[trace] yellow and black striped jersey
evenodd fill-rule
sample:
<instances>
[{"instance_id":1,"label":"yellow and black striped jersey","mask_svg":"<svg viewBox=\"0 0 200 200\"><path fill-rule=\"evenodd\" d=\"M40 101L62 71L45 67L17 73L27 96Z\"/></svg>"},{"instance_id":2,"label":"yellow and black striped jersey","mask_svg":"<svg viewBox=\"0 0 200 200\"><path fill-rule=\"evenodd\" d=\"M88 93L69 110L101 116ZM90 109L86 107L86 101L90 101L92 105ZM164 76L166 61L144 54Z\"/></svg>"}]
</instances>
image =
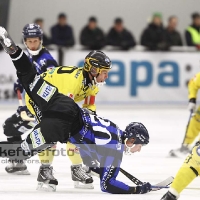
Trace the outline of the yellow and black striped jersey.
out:
<instances>
[{"instance_id":1,"label":"yellow and black striped jersey","mask_svg":"<svg viewBox=\"0 0 200 200\"><path fill-rule=\"evenodd\" d=\"M72 66L61 66L63 67L59 67L51 69L41 74L42 77L51 84L57 87L59 92L72 98L75 102L79 102L83 100L85 100L83 104L83 108L86 108L96 112L95 97L99 90L99 88L90 81L89 77L90 76L81 69L83 68L80 68ZM29 102L30 97L26 94L25 98L26 100L26 104L29 110L33 113L34 113L33 109Z\"/></svg>"}]
</instances>

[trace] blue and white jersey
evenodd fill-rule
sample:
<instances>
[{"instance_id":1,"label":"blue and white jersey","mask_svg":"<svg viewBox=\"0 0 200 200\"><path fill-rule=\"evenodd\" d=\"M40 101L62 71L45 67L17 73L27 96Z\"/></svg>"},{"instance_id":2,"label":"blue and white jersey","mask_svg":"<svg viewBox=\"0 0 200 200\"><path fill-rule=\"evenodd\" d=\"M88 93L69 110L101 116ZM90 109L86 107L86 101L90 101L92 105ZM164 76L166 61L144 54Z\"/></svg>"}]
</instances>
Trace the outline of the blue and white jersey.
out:
<instances>
[{"instance_id":1,"label":"blue and white jersey","mask_svg":"<svg viewBox=\"0 0 200 200\"><path fill-rule=\"evenodd\" d=\"M99 117L96 115L90 115L82 111L82 117L84 122L84 126L80 132L80 133L70 138L70 142L74 143L78 147L80 148L80 152L84 162L84 157L89 157L93 160L97 160L100 164L99 172L100 176L100 182L101 190L105 192L121 194L130 194L130 187L124 183L116 180L117 175L118 175L123 156L124 146L123 131L119 129L117 125L110 121L110 120Z\"/></svg>"},{"instance_id":2,"label":"blue and white jersey","mask_svg":"<svg viewBox=\"0 0 200 200\"><path fill-rule=\"evenodd\" d=\"M51 55L48 50L44 47L43 47L39 53L38 55L32 55L28 54L28 56L31 62L35 68L38 74L42 74L42 73L47 71L48 69L53 68L58 66L57 62L55 60Z\"/></svg>"}]
</instances>

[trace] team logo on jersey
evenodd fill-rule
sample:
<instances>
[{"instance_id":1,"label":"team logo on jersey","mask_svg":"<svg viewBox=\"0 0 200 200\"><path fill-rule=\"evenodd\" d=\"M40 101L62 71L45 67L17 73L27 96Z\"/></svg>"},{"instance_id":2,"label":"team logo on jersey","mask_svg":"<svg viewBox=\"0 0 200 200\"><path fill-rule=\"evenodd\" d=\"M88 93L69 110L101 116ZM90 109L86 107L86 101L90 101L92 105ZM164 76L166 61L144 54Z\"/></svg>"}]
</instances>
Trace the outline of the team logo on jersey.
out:
<instances>
[{"instance_id":1,"label":"team logo on jersey","mask_svg":"<svg viewBox=\"0 0 200 200\"><path fill-rule=\"evenodd\" d=\"M42 59L39 61L41 66L45 66L47 62L46 59Z\"/></svg>"},{"instance_id":2,"label":"team logo on jersey","mask_svg":"<svg viewBox=\"0 0 200 200\"><path fill-rule=\"evenodd\" d=\"M32 91L34 88L37 82L39 81L40 77L41 76L36 75L33 81L29 86L30 91Z\"/></svg>"},{"instance_id":3,"label":"team logo on jersey","mask_svg":"<svg viewBox=\"0 0 200 200\"><path fill-rule=\"evenodd\" d=\"M53 68L49 69L48 73L51 74L53 74L56 68Z\"/></svg>"},{"instance_id":4,"label":"team logo on jersey","mask_svg":"<svg viewBox=\"0 0 200 200\"><path fill-rule=\"evenodd\" d=\"M33 148L36 148L44 144L45 142L45 140L40 130L40 128L33 130L33 132L31 132L30 137L32 142Z\"/></svg>"},{"instance_id":5,"label":"team logo on jersey","mask_svg":"<svg viewBox=\"0 0 200 200\"><path fill-rule=\"evenodd\" d=\"M74 99L74 95L71 93L69 93L66 95L72 99Z\"/></svg>"},{"instance_id":6,"label":"team logo on jersey","mask_svg":"<svg viewBox=\"0 0 200 200\"><path fill-rule=\"evenodd\" d=\"M46 101L48 102L51 98L55 92L56 90L56 88L44 82L38 91L37 94Z\"/></svg>"}]
</instances>

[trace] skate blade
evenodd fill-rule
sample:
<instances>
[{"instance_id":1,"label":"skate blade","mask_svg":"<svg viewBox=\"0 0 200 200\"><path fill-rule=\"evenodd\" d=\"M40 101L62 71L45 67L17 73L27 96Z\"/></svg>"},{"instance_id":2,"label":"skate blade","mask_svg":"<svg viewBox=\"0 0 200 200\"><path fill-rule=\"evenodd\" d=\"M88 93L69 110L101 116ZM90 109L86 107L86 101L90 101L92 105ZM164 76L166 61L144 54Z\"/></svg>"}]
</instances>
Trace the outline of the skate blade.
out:
<instances>
[{"instance_id":1,"label":"skate blade","mask_svg":"<svg viewBox=\"0 0 200 200\"><path fill-rule=\"evenodd\" d=\"M22 171L11 172L13 173L6 172L9 174L16 175L30 175L30 172L27 170L24 170Z\"/></svg>"},{"instance_id":2,"label":"skate blade","mask_svg":"<svg viewBox=\"0 0 200 200\"><path fill-rule=\"evenodd\" d=\"M94 187L92 183L87 184L83 184L78 181L74 181L74 188L83 189L94 189Z\"/></svg>"},{"instance_id":3,"label":"skate blade","mask_svg":"<svg viewBox=\"0 0 200 200\"><path fill-rule=\"evenodd\" d=\"M51 184L47 184L40 182L39 181L36 189L36 190L41 191L52 192L56 192L56 185Z\"/></svg>"},{"instance_id":4,"label":"skate blade","mask_svg":"<svg viewBox=\"0 0 200 200\"><path fill-rule=\"evenodd\" d=\"M190 153L185 153L177 152L172 150L169 152L169 156L175 158L186 158L186 156Z\"/></svg>"}]
</instances>

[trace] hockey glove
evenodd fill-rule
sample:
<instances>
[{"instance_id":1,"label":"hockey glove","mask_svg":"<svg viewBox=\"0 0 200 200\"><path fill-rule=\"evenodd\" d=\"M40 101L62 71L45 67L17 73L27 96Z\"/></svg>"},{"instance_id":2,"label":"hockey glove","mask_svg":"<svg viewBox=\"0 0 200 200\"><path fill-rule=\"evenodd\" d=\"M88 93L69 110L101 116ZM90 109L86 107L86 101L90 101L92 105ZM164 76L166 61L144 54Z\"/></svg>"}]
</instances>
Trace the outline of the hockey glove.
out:
<instances>
[{"instance_id":1,"label":"hockey glove","mask_svg":"<svg viewBox=\"0 0 200 200\"><path fill-rule=\"evenodd\" d=\"M196 106L196 98L192 98L189 100L188 109L189 111L194 112L195 112Z\"/></svg>"},{"instance_id":2,"label":"hockey glove","mask_svg":"<svg viewBox=\"0 0 200 200\"><path fill-rule=\"evenodd\" d=\"M136 194L142 194L150 192L152 189L151 190L151 185L148 181L147 183L143 183L141 186L137 186L136 189L135 195Z\"/></svg>"},{"instance_id":3,"label":"hockey glove","mask_svg":"<svg viewBox=\"0 0 200 200\"><path fill-rule=\"evenodd\" d=\"M18 78L17 80L14 84L14 91L17 95L17 90L20 90L21 94L23 91L23 87Z\"/></svg>"}]
</instances>

